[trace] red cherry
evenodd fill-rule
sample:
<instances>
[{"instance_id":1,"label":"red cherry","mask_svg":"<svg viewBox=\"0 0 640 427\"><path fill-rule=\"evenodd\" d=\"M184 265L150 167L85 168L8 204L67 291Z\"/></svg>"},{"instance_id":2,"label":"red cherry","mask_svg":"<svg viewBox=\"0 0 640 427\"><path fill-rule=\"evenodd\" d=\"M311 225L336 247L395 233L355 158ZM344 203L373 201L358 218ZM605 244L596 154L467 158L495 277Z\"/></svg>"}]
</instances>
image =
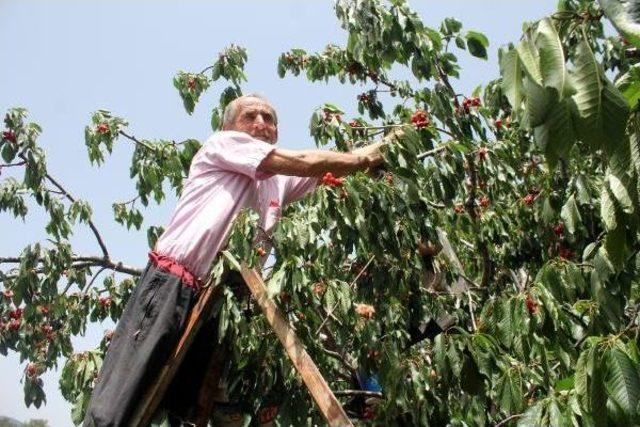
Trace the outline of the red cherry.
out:
<instances>
[{"instance_id":1,"label":"red cherry","mask_svg":"<svg viewBox=\"0 0 640 427\"><path fill-rule=\"evenodd\" d=\"M15 134L13 131L9 130L2 132L2 137L7 140L14 144L17 143L17 139Z\"/></svg>"},{"instance_id":2,"label":"red cherry","mask_svg":"<svg viewBox=\"0 0 640 427\"><path fill-rule=\"evenodd\" d=\"M411 120L412 123L416 129L422 129L428 126L429 126L430 122L427 112L423 110L420 109L415 111L412 115Z\"/></svg>"},{"instance_id":3,"label":"red cherry","mask_svg":"<svg viewBox=\"0 0 640 427\"><path fill-rule=\"evenodd\" d=\"M537 302L529 295L528 294L525 300L526 307L528 311L531 315L537 315L539 311L539 306Z\"/></svg>"},{"instance_id":4,"label":"red cherry","mask_svg":"<svg viewBox=\"0 0 640 427\"><path fill-rule=\"evenodd\" d=\"M561 236L564 234L565 228L564 224L561 222L553 226L553 231L557 236Z\"/></svg>"},{"instance_id":5,"label":"red cherry","mask_svg":"<svg viewBox=\"0 0 640 427\"><path fill-rule=\"evenodd\" d=\"M106 308L110 306L112 302L112 298L110 297L101 297L100 299L99 297L99 302L102 308Z\"/></svg>"},{"instance_id":6,"label":"red cherry","mask_svg":"<svg viewBox=\"0 0 640 427\"><path fill-rule=\"evenodd\" d=\"M9 322L9 330L16 331L18 331L21 325L21 320L19 319L14 319Z\"/></svg>"},{"instance_id":7,"label":"red cherry","mask_svg":"<svg viewBox=\"0 0 640 427\"><path fill-rule=\"evenodd\" d=\"M501 130L502 129L503 121L500 119L496 119L495 121L495 125L497 130Z\"/></svg>"},{"instance_id":8,"label":"red cherry","mask_svg":"<svg viewBox=\"0 0 640 427\"><path fill-rule=\"evenodd\" d=\"M527 205L529 206L533 204L535 202L535 198L536 198L534 194L529 193L523 198L523 202Z\"/></svg>"},{"instance_id":9,"label":"red cherry","mask_svg":"<svg viewBox=\"0 0 640 427\"><path fill-rule=\"evenodd\" d=\"M29 363L26 369L26 373L29 378L34 377L38 375L39 371L37 364L33 363Z\"/></svg>"},{"instance_id":10,"label":"red cherry","mask_svg":"<svg viewBox=\"0 0 640 427\"><path fill-rule=\"evenodd\" d=\"M454 209L455 213L460 214L464 212L465 211L465 207L463 203L457 203L454 207Z\"/></svg>"},{"instance_id":11,"label":"red cherry","mask_svg":"<svg viewBox=\"0 0 640 427\"><path fill-rule=\"evenodd\" d=\"M490 206L490 199L486 196L484 196L480 199L479 204L484 208L486 208Z\"/></svg>"},{"instance_id":12,"label":"red cherry","mask_svg":"<svg viewBox=\"0 0 640 427\"><path fill-rule=\"evenodd\" d=\"M327 172L323 177L321 182L325 185L332 186L342 186L344 182L345 181L341 178L335 178L333 174L331 172Z\"/></svg>"},{"instance_id":13,"label":"red cherry","mask_svg":"<svg viewBox=\"0 0 640 427\"><path fill-rule=\"evenodd\" d=\"M53 328L51 325L47 324L46 324L42 326L42 329L41 329L44 334L48 336L49 335L53 332Z\"/></svg>"},{"instance_id":14,"label":"red cherry","mask_svg":"<svg viewBox=\"0 0 640 427\"><path fill-rule=\"evenodd\" d=\"M372 406L366 406L364 409L363 414L363 418L369 420L373 419L376 417L375 408Z\"/></svg>"},{"instance_id":15,"label":"red cherry","mask_svg":"<svg viewBox=\"0 0 640 427\"><path fill-rule=\"evenodd\" d=\"M559 255L561 259L566 260L570 260L572 259L574 255L573 251L568 248L562 247L561 247L559 251Z\"/></svg>"},{"instance_id":16,"label":"red cherry","mask_svg":"<svg viewBox=\"0 0 640 427\"><path fill-rule=\"evenodd\" d=\"M41 314L46 315L49 313L49 308L46 306L38 306L38 310Z\"/></svg>"},{"instance_id":17,"label":"red cherry","mask_svg":"<svg viewBox=\"0 0 640 427\"><path fill-rule=\"evenodd\" d=\"M358 120L353 120L348 123L348 125L351 127L360 127L361 125Z\"/></svg>"},{"instance_id":18,"label":"red cherry","mask_svg":"<svg viewBox=\"0 0 640 427\"><path fill-rule=\"evenodd\" d=\"M357 97L360 102L364 104L368 104L371 100L369 95L367 93L363 93L359 95Z\"/></svg>"},{"instance_id":19,"label":"red cherry","mask_svg":"<svg viewBox=\"0 0 640 427\"><path fill-rule=\"evenodd\" d=\"M13 319L20 319L22 316L23 311L22 308L16 308L16 309L9 312L9 317Z\"/></svg>"},{"instance_id":20,"label":"red cherry","mask_svg":"<svg viewBox=\"0 0 640 427\"><path fill-rule=\"evenodd\" d=\"M291 295L288 293L284 291L283 290L280 294L280 298L281 300L284 304L288 304L291 303L292 299Z\"/></svg>"},{"instance_id":21,"label":"red cherry","mask_svg":"<svg viewBox=\"0 0 640 427\"><path fill-rule=\"evenodd\" d=\"M108 134L110 131L109 126L105 123L101 123L97 125L96 129L97 133L102 134Z\"/></svg>"},{"instance_id":22,"label":"red cherry","mask_svg":"<svg viewBox=\"0 0 640 427\"><path fill-rule=\"evenodd\" d=\"M195 90L196 88L196 79L192 77L188 81L188 88L191 90Z\"/></svg>"},{"instance_id":23,"label":"red cherry","mask_svg":"<svg viewBox=\"0 0 640 427\"><path fill-rule=\"evenodd\" d=\"M487 157L489 150L485 147L481 147L477 150L477 154L480 161L484 161Z\"/></svg>"}]
</instances>

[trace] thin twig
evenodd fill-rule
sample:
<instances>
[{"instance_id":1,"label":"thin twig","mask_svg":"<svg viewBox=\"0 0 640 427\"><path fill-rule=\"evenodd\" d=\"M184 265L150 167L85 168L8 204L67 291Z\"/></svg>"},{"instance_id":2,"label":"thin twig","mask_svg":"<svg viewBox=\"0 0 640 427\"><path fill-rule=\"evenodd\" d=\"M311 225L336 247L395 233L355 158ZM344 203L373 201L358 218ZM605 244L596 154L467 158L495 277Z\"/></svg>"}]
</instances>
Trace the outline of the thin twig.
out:
<instances>
[{"instance_id":1,"label":"thin twig","mask_svg":"<svg viewBox=\"0 0 640 427\"><path fill-rule=\"evenodd\" d=\"M508 417L497 424L493 427L500 427L515 419L522 417L525 414L515 414Z\"/></svg>"},{"instance_id":2,"label":"thin twig","mask_svg":"<svg viewBox=\"0 0 640 427\"><path fill-rule=\"evenodd\" d=\"M328 320L331 315L332 315L338 304L337 300L332 308L328 311L326 316L321 324L316 331L314 335L318 335ZM355 285L357 281L366 270L371 263L375 257L375 255L373 255L361 270L349 286L351 289Z\"/></svg>"},{"instance_id":3,"label":"thin twig","mask_svg":"<svg viewBox=\"0 0 640 427\"><path fill-rule=\"evenodd\" d=\"M337 396L355 396L374 397L383 398L383 394L381 392L377 392L364 390L341 390L339 391L334 391L334 395Z\"/></svg>"},{"instance_id":4,"label":"thin twig","mask_svg":"<svg viewBox=\"0 0 640 427\"><path fill-rule=\"evenodd\" d=\"M469 303L469 311L471 318L472 324L472 328L474 333L477 332L477 327L473 310L473 302L469 290L466 291Z\"/></svg>"},{"instance_id":5,"label":"thin twig","mask_svg":"<svg viewBox=\"0 0 640 427\"><path fill-rule=\"evenodd\" d=\"M430 150L424 152L417 155L416 157L419 161L425 158L433 155L445 150L449 148L449 144L444 144L440 146Z\"/></svg>"},{"instance_id":6,"label":"thin twig","mask_svg":"<svg viewBox=\"0 0 640 427\"><path fill-rule=\"evenodd\" d=\"M90 282L85 287L81 289L81 293L83 293L92 286L95 280L96 280L100 273L101 273L108 268L103 266L92 278Z\"/></svg>"},{"instance_id":7,"label":"thin twig","mask_svg":"<svg viewBox=\"0 0 640 427\"><path fill-rule=\"evenodd\" d=\"M22 166L26 164L26 162L24 161L22 162L13 163L7 164L0 164L0 169L2 168L15 167Z\"/></svg>"},{"instance_id":8,"label":"thin twig","mask_svg":"<svg viewBox=\"0 0 640 427\"><path fill-rule=\"evenodd\" d=\"M129 139L137 144L142 146L146 148L151 151L154 151L154 147L151 146L145 142L140 140L134 136L130 135L125 132L121 130L118 132L123 136Z\"/></svg>"},{"instance_id":9,"label":"thin twig","mask_svg":"<svg viewBox=\"0 0 640 427\"><path fill-rule=\"evenodd\" d=\"M142 196L138 195L125 202L120 202L115 204L121 205L125 205L132 204L132 207L135 206L135 202Z\"/></svg>"}]
</instances>

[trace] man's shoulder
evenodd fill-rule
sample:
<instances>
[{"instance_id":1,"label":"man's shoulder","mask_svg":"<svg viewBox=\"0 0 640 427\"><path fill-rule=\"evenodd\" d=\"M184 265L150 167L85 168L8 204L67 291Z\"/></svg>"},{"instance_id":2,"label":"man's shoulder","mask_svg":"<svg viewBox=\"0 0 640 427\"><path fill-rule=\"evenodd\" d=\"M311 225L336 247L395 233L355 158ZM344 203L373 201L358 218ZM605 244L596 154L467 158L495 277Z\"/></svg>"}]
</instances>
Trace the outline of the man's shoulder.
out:
<instances>
[{"instance_id":1,"label":"man's shoulder","mask_svg":"<svg viewBox=\"0 0 640 427\"><path fill-rule=\"evenodd\" d=\"M236 142L241 141L252 140L253 138L248 134L244 132L237 131L231 130L223 130L215 132L208 137L205 144L214 144L216 143L233 141Z\"/></svg>"}]
</instances>

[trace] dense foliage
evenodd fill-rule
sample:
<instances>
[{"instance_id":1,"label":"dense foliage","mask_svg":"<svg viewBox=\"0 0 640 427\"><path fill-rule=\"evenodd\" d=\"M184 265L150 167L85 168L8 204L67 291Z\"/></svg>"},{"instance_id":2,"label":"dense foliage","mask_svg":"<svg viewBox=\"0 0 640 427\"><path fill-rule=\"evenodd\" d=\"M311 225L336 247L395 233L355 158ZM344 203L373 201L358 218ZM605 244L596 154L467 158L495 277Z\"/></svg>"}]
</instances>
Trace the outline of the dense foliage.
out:
<instances>
[{"instance_id":1,"label":"dense foliage","mask_svg":"<svg viewBox=\"0 0 640 427\"><path fill-rule=\"evenodd\" d=\"M640 422L639 279L640 119L638 115L640 26L636 2L560 0L556 14L525 26L521 41L499 50L501 76L469 94L458 94L454 86L459 70L456 53L486 58L489 41L450 17L437 29L427 28L403 0L337 0L334 10L349 39L345 47L331 45L317 54L294 48L279 57L278 75L305 75L310 81L336 79L345 84L365 84L370 88L355 99L360 116L348 119L338 106L325 104L312 114L309 131L319 147L333 142L338 150L350 150L390 133L385 169L340 180L326 176L320 189L302 201L285 208L270 237L259 231L265 226L255 213L245 212L236 223L227 251L235 257L256 264L259 253L272 248L273 264L266 270L269 288L335 392L360 388L362 378L376 379L382 390L379 404L359 414L380 425L516 425L628 425ZM5 163L24 169L24 179L5 178L0 185L0 208L23 218L27 215L26 198L31 197L50 214L47 244L30 244L19 256L0 258L0 262L18 265L0 273L4 289L0 307L0 352L17 351L27 363L25 370L25 402L39 405L44 398L39 375L62 357L67 359L60 384L64 397L75 404L73 419L79 422L108 342L108 334L97 350L73 355L70 336L83 333L88 322L119 316L139 270L113 260L91 220L91 206L69 194L47 171L44 152L36 143L41 128L27 121L26 110L12 109L7 114L0 150ZM226 288L218 307L220 339L232 348L229 365L231 393L251 409L273 399L281 403L279 422L288 426L323 422L259 309L244 296ZM146 140L127 134L127 121L101 109L85 129L90 161L101 164L120 139L136 144L130 168L137 194L131 201L113 204L116 222L139 229L144 218L135 203L163 202L167 187L178 195L199 141ZM222 107L241 93L246 52L233 45L200 73L181 72L173 79L188 113L193 111L201 94L222 79L229 82L212 114L212 129L219 128ZM76 221L89 225L102 252L96 256L77 256L68 240ZM622 35L607 38L602 28L607 18ZM163 228L151 226L146 233L151 248ZM213 276L219 277L224 259L217 259ZM350 397L349 408L363 404L361 398ZM390 69L407 79L391 79ZM98 287L97 276L109 271Z\"/></svg>"}]
</instances>

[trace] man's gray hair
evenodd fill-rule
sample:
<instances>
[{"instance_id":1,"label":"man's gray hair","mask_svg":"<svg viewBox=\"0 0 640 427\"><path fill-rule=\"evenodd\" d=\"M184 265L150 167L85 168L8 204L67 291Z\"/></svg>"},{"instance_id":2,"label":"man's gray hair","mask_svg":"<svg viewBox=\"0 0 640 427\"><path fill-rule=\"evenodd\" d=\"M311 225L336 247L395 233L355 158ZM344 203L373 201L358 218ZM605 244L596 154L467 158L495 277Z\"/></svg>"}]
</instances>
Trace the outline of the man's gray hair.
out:
<instances>
[{"instance_id":1,"label":"man's gray hair","mask_svg":"<svg viewBox=\"0 0 640 427\"><path fill-rule=\"evenodd\" d=\"M269 100L264 96L260 94L256 93L252 93L238 97L230 102L225 108L223 115L223 128L233 124L234 123L238 113L238 107L242 101L251 98L255 98L259 99L263 101L270 106L273 112L275 124L277 125L278 121L275 109Z\"/></svg>"}]
</instances>

